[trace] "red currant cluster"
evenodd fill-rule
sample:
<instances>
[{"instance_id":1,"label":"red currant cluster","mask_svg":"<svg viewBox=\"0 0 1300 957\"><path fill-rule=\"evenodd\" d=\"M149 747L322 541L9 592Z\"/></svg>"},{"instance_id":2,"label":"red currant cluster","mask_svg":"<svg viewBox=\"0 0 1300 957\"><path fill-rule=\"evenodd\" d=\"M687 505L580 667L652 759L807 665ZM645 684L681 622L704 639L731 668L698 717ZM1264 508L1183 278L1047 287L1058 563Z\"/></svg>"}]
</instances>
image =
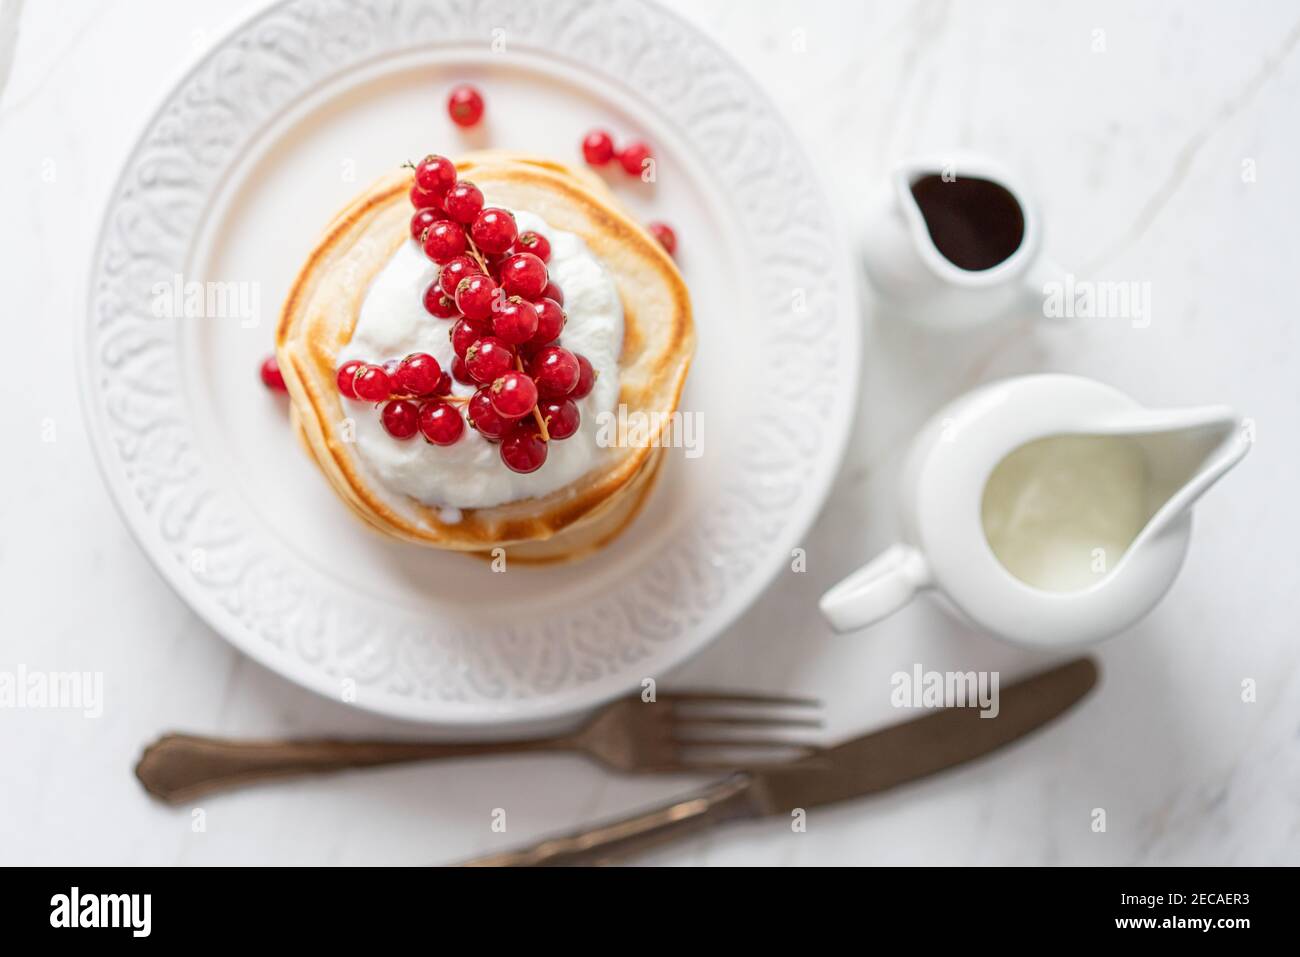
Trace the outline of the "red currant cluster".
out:
<instances>
[{"instance_id":1,"label":"red currant cluster","mask_svg":"<svg viewBox=\"0 0 1300 957\"><path fill-rule=\"evenodd\" d=\"M470 181L458 181L454 165L444 157L430 155L417 166L409 198L416 210L410 222L411 235L441 269L423 296L425 309L437 318L453 321L449 333L455 354L449 371L442 370L434 357L420 352L383 365L350 361L338 369L338 388L345 397L383 404L382 425L396 439L410 439L419 431L430 444L451 445L462 437L465 425L457 405L462 403L470 425L488 441L500 443L500 456L507 467L522 474L537 470L546 460L549 440L563 440L575 434L581 421L576 401L591 393L596 374L589 360L558 345L566 321L563 292L548 276L549 241L536 232L519 233L513 215L505 209L485 207L482 192ZM479 387L470 398L451 396L452 380Z\"/></svg>"}]
</instances>

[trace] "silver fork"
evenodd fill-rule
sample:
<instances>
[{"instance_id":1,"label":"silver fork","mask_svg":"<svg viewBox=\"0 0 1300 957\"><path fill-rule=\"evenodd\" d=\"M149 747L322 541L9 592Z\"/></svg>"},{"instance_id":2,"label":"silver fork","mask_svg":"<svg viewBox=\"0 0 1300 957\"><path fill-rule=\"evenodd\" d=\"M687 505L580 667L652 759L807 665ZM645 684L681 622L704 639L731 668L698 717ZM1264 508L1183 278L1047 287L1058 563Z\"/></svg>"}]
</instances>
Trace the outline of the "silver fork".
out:
<instances>
[{"instance_id":1,"label":"silver fork","mask_svg":"<svg viewBox=\"0 0 1300 957\"><path fill-rule=\"evenodd\" d=\"M246 741L177 734L164 735L147 748L134 770L147 791L168 802L181 802L214 791L277 778L427 760L552 751L579 752L608 767L625 772L654 773L722 772L812 757L822 749L812 744L772 733L821 727L821 720L805 713L821 706L818 700L771 695L718 692L692 692L660 695L656 701L644 702L638 697L623 698L604 707L573 732L542 738L461 743L344 740L286 740ZM759 734L736 736L736 732L761 730Z\"/></svg>"}]
</instances>

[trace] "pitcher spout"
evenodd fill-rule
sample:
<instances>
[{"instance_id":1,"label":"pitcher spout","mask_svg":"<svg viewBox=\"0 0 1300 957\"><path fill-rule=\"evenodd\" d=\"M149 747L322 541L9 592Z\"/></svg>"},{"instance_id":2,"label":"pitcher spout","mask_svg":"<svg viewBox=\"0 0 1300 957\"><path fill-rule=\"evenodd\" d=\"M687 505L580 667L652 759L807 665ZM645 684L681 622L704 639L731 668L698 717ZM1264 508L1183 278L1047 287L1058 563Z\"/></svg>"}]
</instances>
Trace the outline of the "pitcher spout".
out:
<instances>
[{"instance_id":1,"label":"pitcher spout","mask_svg":"<svg viewBox=\"0 0 1300 957\"><path fill-rule=\"evenodd\" d=\"M1148 538L1157 535L1189 510L1206 491L1242 460L1254 442L1252 424L1227 406L1216 405L1194 408L1163 410L1137 409L1108 419L1097 428L1098 433L1128 437L1140 445L1145 455L1152 498L1152 515L1141 538Z\"/></svg>"}]
</instances>

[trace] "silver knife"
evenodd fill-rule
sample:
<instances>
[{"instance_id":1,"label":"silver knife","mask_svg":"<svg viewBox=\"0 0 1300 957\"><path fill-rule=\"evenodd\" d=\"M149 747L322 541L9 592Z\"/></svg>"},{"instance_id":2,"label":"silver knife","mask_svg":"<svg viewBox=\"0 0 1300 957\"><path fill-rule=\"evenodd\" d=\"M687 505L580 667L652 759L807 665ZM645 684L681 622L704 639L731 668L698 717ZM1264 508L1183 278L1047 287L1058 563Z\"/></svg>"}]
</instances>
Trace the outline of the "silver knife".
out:
<instances>
[{"instance_id":1,"label":"silver knife","mask_svg":"<svg viewBox=\"0 0 1300 957\"><path fill-rule=\"evenodd\" d=\"M573 834L549 839L527 848L467 861L464 866L540 866L603 864L640 852L726 822L789 814L796 808L808 809L876 793L960 765L1020 739L1060 715L1088 693L1098 680L1094 660L1083 657L1003 688L996 718L983 718L978 708L949 708L847 741L807 759L780 768L743 772L669 805Z\"/></svg>"}]
</instances>

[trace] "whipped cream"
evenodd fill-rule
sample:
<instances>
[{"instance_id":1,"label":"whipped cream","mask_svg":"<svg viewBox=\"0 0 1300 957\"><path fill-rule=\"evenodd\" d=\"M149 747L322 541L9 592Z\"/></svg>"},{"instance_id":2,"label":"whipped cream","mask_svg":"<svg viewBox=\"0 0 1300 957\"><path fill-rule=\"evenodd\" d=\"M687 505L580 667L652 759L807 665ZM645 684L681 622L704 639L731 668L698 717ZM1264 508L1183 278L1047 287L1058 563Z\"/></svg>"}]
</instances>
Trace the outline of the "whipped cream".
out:
<instances>
[{"instance_id":1,"label":"whipped cream","mask_svg":"<svg viewBox=\"0 0 1300 957\"><path fill-rule=\"evenodd\" d=\"M580 430L566 440L551 442L546 462L535 473L523 474L510 471L500 459L498 448L469 428L455 445L444 447L427 444L419 435L409 440L396 440L383 429L379 413L364 402L343 399L345 408L355 422L355 450L372 478L387 488L442 510L445 520L455 520L461 509L483 508L548 494L580 478L594 467L605 452L596 442L598 414L616 409L619 392L619 362L625 326L622 307L613 278L578 235L553 229L537 215L512 209L520 232L533 229L550 241L549 276L564 290L567 321L558 344L587 357L598 375L592 393L577 402L581 418ZM423 293L439 272L414 240L406 240L373 281L364 300L350 343L339 353L338 364L354 359L380 363L416 352L430 353L449 372L454 353L448 333L454 321L432 317L423 307ZM471 396L476 388L453 381L453 394Z\"/></svg>"}]
</instances>

